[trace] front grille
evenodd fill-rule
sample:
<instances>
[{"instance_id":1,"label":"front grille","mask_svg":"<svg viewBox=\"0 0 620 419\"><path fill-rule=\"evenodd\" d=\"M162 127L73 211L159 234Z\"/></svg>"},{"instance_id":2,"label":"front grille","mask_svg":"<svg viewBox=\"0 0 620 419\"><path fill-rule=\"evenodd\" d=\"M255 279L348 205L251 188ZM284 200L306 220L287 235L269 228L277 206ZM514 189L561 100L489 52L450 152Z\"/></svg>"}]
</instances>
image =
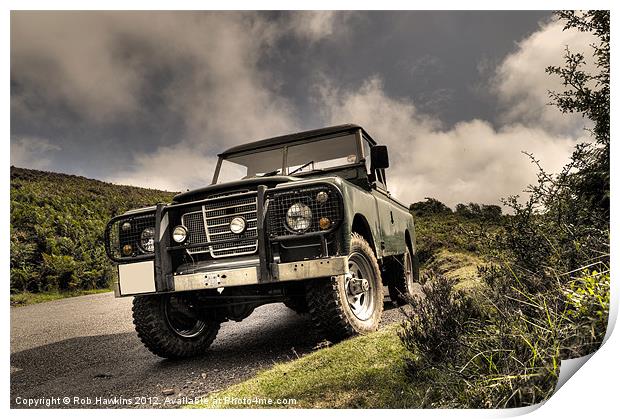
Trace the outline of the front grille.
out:
<instances>
[{"instance_id":1,"label":"front grille","mask_svg":"<svg viewBox=\"0 0 620 419\"><path fill-rule=\"evenodd\" d=\"M219 258L240 255L253 254L258 250L257 231L257 200L255 196L236 197L232 194L229 199L225 199L203 205L200 210L184 214L181 218L182 224L188 231L187 244L193 244L232 239L238 239L233 242L194 248L186 250L191 254L209 253L214 258ZM247 228L243 234L239 235L230 232L229 225L232 219L237 216L241 216L246 220Z\"/></svg>"},{"instance_id":2,"label":"front grille","mask_svg":"<svg viewBox=\"0 0 620 419\"><path fill-rule=\"evenodd\" d=\"M333 188L326 185L317 185L291 190L275 191L269 195L269 203L267 215L267 226L269 235L273 237L295 235L306 233L325 231L332 231L342 220L342 214L340 194ZM294 231L287 227L286 222L286 214L289 208L295 203L302 203L308 206L312 214L312 220L308 229L300 233ZM322 218L328 218L331 222L331 226L326 230L322 230L319 226L319 220ZM328 198L326 202L322 203L317 202L317 194L322 191L328 193Z\"/></svg>"}]
</instances>

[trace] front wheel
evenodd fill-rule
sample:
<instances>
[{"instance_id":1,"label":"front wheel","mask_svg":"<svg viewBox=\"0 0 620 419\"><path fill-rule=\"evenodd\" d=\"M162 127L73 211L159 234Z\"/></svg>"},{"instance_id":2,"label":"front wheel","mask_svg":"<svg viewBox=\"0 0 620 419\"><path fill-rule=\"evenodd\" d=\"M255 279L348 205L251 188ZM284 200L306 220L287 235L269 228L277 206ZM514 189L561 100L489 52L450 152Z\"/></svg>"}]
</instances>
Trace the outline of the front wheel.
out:
<instances>
[{"instance_id":1,"label":"front wheel","mask_svg":"<svg viewBox=\"0 0 620 419\"><path fill-rule=\"evenodd\" d=\"M147 349L154 354L163 358L184 358L196 356L204 353L214 340L220 328L220 321L207 321L199 319L193 315L191 308L181 297L175 294L138 296L133 300L133 321L139 337Z\"/></svg>"},{"instance_id":2,"label":"front wheel","mask_svg":"<svg viewBox=\"0 0 620 419\"><path fill-rule=\"evenodd\" d=\"M333 342L339 341L354 335L367 333L377 330L383 310L383 290L380 271L377 260L372 250L364 238L353 232L351 240L351 251L349 255L349 274L335 277L310 280L307 286L307 300L310 314L315 324L325 337Z\"/></svg>"}]
</instances>

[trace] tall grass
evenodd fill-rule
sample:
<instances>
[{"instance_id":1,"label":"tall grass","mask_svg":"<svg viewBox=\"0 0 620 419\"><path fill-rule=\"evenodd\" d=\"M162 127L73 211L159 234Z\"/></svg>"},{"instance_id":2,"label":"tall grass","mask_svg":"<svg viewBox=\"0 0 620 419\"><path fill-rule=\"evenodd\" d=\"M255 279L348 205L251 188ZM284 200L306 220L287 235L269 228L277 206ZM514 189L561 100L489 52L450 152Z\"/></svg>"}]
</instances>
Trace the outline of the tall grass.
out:
<instances>
[{"instance_id":1,"label":"tall grass","mask_svg":"<svg viewBox=\"0 0 620 419\"><path fill-rule=\"evenodd\" d=\"M454 290L454 281L432 273L423 287L425 296L411 300L413 309L400 334L404 346L417 356L409 359L408 370L411 380L434 383L425 394L423 407L456 407L489 408L519 407L538 403L551 396L556 385L561 360L586 355L599 347L605 334L609 304L609 272L604 264L599 264L601 270L583 269L559 278L543 292L531 292L526 278L497 266L483 269L484 284L475 294Z\"/></svg>"}]
</instances>

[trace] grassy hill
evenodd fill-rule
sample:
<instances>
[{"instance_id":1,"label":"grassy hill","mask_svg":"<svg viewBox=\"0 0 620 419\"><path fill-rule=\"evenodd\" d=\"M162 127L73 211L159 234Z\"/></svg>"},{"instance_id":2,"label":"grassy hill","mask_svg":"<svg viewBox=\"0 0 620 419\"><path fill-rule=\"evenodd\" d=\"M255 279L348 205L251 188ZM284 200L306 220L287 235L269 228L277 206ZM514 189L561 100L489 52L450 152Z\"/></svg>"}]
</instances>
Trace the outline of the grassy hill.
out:
<instances>
[{"instance_id":1,"label":"grassy hill","mask_svg":"<svg viewBox=\"0 0 620 419\"><path fill-rule=\"evenodd\" d=\"M104 228L110 218L129 209L170 201L174 193L128 186L121 186L77 176L11 167L10 271L10 287L13 301L24 301L16 296L26 293L41 295L60 292L72 295L85 290L108 289L116 274L112 264L106 257L103 241Z\"/></svg>"}]
</instances>

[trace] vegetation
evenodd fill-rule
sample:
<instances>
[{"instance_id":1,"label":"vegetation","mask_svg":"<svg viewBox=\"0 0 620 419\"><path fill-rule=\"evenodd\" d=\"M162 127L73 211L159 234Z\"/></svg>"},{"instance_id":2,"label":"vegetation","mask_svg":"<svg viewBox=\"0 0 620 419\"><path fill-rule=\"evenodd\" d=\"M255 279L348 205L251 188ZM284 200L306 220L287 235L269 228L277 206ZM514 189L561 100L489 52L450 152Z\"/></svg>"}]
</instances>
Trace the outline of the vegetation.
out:
<instances>
[{"instance_id":1,"label":"vegetation","mask_svg":"<svg viewBox=\"0 0 620 419\"><path fill-rule=\"evenodd\" d=\"M83 290L93 290L109 288L117 273L106 256L103 243L103 234L106 223L113 216L132 208L150 205L157 202L170 201L174 193L111 184L75 176L11 167L10 271L11 302L22 304L46 299L79 294Z\"/></svg>"},{"instance_id":2,"label":"vegetation","mask_svg":"<svg viewBox=\"0 0 620 419\"><path fill-rule=\"evenodd\" d=\"M593 121L592 142L579 145L567 166L557 175L548 174L539 166L538 182L528 188L529 198L524 204L515 196L504 201L514 214L504 218L501 228L478 235L479 249L489 262L478 269L482 284L475 293L465 293L455 288L451 278L433 273L423 288L427 298L411 300L413 309L400 334L403 344L415 357L407 366L413 385L423 382L441 382L427 394L422 407L516 407L538 403L550 397L555 387L561 360L589 354L600 346L606 331L609 299L609 11L594 11L585 13L561 12L558 16L566 21L566 28L593 32L601 42L593 46L598 73L590 74L583 71L584 55L567 50L565 67L548 67L548 73L562 78L567 91L550 93L552 101L564 112L578 112Z\"/></svg>"},{"instance_id":3,"label":"vegetation","mask_svg":"<svg viewBox=\"0 0 620 419\"><path fill-rule=\"evenodd\" d=\"M303 408L369 408L381 406L399 408L415 407L419 404L406 381L404 357L407 355L396 334L396 324L376 333L351 339L320 351L309 354L291 362L278 364L272 368L259 373L256 377L218 392L210 394L206 403L194 407L225 408L288 407ZM296 404L278 406L254 404L232 404L225 401L244 398L249 399L296 399Z\"/></svg>"},{"instance_id":4,"label":"vegetation","mask_svg":"<svg viewBox=\"0 0 620 419\"><path fill-rule=\"evenodd\" d=\"M427 263L439 250L445 250L453 252L464 252L476 255L483 251L486 246L483 240L478 240L478 237L491 235L499 231L499 230L508 217L501 215L501 208L497 211L493 209L495 205L483 205L471 203L467 205L458 204L456 208L465 208L458 211L453 211L435 198L426 198L426 201L415 203L410 207L415 216L416 238L416 249L420 263ZM494 216L489 216L489 212L493 212Z\"/></svg>"},{"instance_id":5,"label":"vegetation","mask_svg":"<svg viewBox=\"0 0 620 419\"><path fill-rule=\"evenodd\" d=\"M11 306L22 306L52 301L65 298L109 292L111 290L107 288L102 288L100 289L65 291L49 291L34 293L26 292L22 292L11 294L10 301Z\"/></svg>"},{"instance_id":6,"label":"vegetation","mask_svg":"<svg viewBox=\"0 0 620 419\"><path fill-rule=\"evenodd\" d=\"M605 333L609 306L609 273L585 271L575 278L563 283L558 282L548 291L529 291L526 284L516 276L509 278L492 269L492 276L481 267L482 279L475 288L463 289L454 286L455 280L442 275L434 275L422 286L426 298L413 299L410 318L399 332L403 344L410 352L407 368L410 383L414 388L427 383L428 390L420 407L431 408L440 407L479 408L518 407L537 403L551 396L556 385L561 360L585 355L597 349Z\"/></svg>"}]
</instances>

